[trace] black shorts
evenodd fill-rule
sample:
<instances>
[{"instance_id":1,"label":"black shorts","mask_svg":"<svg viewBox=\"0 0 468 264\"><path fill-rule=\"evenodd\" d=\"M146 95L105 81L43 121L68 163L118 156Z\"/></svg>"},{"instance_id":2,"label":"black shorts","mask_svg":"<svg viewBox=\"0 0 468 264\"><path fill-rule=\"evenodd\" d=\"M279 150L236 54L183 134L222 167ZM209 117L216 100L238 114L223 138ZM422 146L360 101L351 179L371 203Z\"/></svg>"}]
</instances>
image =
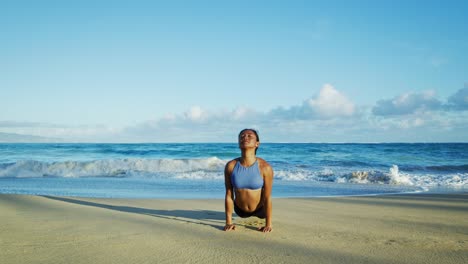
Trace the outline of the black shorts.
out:
<instances>
[{"instance_id":1,"label":"black shorts","mask_svg":"<svg viewBox=\"0 0 468 264\"><path fill-rule=\"evenodd\" d=\"M253 212L246 212L238 207L234 201L234 210L237 215L242 218L246 218L248 217L255 216L259 218L264 219L265 217L265 210L263 206L259 208Z\"/></svg>"}]
</instances>

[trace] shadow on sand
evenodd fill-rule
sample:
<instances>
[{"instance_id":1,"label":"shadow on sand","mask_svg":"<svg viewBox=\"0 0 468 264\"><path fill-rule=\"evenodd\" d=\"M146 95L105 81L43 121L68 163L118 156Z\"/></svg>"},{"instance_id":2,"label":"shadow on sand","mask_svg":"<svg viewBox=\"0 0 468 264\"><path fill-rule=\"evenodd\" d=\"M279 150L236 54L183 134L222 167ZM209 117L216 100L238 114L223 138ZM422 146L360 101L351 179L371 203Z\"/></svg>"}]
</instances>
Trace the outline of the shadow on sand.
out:
<instances>
[{"instance_id":1,"label":"shadow on sand","mask_svg":"<svg viewBox=\"0 0 468 264\"><path fill-rule=\"evenodd\" d=\"M42 197L58 201L80 205L100 208L122 212L145 215L188 223L198 224L212 227L223 231L225 217L225 213L223 212L207 210L164 210L140 208L136 207L112 205L108 204L92 202L73 198L58 197L52 196L42 196Z\"/></svg>"}]
</instances>

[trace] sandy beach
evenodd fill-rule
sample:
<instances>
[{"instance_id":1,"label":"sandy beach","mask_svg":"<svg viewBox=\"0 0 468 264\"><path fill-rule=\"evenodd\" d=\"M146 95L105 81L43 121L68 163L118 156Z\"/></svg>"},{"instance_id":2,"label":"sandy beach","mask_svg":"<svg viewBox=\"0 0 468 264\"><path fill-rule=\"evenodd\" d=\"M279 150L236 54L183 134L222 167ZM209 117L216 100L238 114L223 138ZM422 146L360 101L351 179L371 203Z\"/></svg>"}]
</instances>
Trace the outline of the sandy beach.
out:
<instances>
[{"instance_id":1,"label":"sandy beach","mask_svg":"<svg viewBox=\"0 0 468 264\"><path fill-rule=\"evenodd\" d=\"M236 217L237 231L223 232L224 218L223 200L171 200L105 199L12 195L0 195L0 264L33 263L284 263L468 263L468 193L456 194L427 194L354 197L291 199L274 199L274 231L266 235L256 230L263 222L256 218L241 219Z\"/></svg>"}]
</instances>

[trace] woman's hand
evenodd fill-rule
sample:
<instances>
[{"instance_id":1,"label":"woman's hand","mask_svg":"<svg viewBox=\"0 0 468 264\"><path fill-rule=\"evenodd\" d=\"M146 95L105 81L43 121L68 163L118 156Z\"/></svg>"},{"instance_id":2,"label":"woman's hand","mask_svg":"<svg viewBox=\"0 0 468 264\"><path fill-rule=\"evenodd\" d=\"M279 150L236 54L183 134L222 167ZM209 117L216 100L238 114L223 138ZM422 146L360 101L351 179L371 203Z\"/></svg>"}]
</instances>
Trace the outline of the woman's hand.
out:
<instances>
[{"instance_id":1,"label":"woman's hand","mask_svg":"<svg viewBox=\"0 0 468 264\"><path fill-rule=\"evenodd\" d=\"M224 231L226 231L235 230L236 226L233 224L226 224L224 227Z\"/></svg>"},{"instance_id":2,"label":"woman's hand","mask_svg":"<svg viewBox=\"0 0 468 264\"><path fill-rule=\"evenodd\" d=\"M271 226L264 226L266 227L262 227L258 228L258 230L264 233L270 232L274 231L273 230Z\"/></svg>"}]
</instances>

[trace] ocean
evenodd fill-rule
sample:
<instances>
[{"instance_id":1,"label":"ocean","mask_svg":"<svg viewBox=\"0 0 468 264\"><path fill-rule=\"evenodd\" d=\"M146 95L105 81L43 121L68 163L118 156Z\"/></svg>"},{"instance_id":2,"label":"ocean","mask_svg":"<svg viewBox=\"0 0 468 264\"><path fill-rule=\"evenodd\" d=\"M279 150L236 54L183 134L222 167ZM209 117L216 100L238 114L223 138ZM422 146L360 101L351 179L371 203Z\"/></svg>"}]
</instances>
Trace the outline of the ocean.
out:
<instances>
[{"instance_id":1,"label":"ocean","mask_svg":"<svg viewBox=\"0 0 468 264\"><path fill-rule=\"evenodd\" d=\"M150 198L173 199L224 198L224 166L226 162L241 155L236 143L109 144L0 144L0 193L9 194L47 195L112 198ZM257 154L270 163L274 170L273 197L320 197L356 195L378 195L394 193L433 192L459 192L468 190L468 143L446 143L336 144L306 143L300 144L284 143L262 143Z\"/></svg>"}]
</instances>

